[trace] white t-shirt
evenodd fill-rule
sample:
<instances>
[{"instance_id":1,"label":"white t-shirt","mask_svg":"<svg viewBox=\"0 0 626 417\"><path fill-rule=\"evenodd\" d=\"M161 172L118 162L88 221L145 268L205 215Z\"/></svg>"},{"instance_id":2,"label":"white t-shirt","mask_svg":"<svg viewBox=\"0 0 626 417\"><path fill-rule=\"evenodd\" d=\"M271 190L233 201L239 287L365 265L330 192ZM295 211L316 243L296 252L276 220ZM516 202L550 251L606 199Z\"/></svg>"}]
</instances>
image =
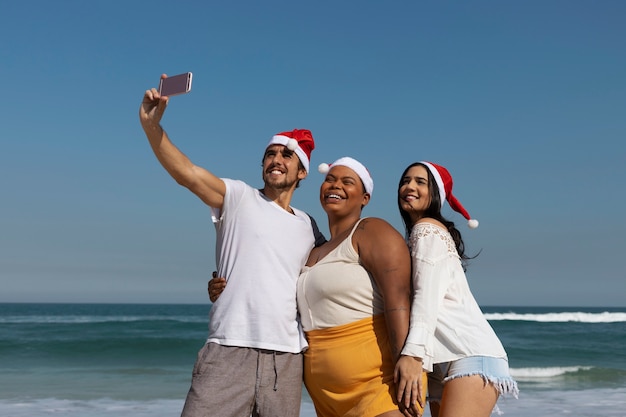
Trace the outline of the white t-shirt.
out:
<instances>
[{"instance_id":1,"label":"white t-shirt","mask_svg":"<svg viewBox=\"0 0 626 417\"><path fill-rule=\"evenodd\" d=\"M299 274L314 244L314 236L310 218L305 212L292 208L295 215L288 212L267 198L258 190L241 181L225 179L226 193L221 210L211 209L217 233L216 248L216 260L218 276L227 278L227 286L213 306L210 313L208 342L231 346L258 348L283 352L298 353L307 347L297 315L296 285Z\"/></svg>"}]
</instances>

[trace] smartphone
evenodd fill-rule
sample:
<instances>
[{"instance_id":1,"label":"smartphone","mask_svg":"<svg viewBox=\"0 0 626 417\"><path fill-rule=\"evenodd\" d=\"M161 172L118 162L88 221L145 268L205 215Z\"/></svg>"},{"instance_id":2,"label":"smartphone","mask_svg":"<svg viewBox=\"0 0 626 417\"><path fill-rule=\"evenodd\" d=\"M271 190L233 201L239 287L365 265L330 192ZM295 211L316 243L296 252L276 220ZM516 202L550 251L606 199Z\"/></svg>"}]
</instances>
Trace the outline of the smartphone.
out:
<instances>
[{"instance_id":1,"label":"smartphone","mask_svg":"<svg viewBox=\"0 0 626 417\"><path fill-rule=\"evenodd\" d=\"M160 79L158 91L161 96L171 96L175 95L184 94L190 92L192 84L192 75L191 71L186 73L180 74Z\"/></svg>"}]
</instances>

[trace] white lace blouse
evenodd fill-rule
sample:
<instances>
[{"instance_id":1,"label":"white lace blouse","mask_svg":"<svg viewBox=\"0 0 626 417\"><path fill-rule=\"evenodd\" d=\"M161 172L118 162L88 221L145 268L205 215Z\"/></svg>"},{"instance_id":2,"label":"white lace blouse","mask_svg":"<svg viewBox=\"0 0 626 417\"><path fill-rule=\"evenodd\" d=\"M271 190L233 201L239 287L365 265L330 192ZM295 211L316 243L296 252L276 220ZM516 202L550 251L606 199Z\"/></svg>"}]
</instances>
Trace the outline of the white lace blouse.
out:
<instances>
[{"instance_id":1,"label":"white lace blouse","mask_svg":"<svg viewBox=\"0 0 626 417\"><path fill-rule=\"evenodd\" d=\"M418 223L413 227L409 242L412 259L414 293L409 334L402 354L422 358L426 371L432 371L433 364L451 361L468 356L487 356L507 359L507 355L499 339L486 319L471 292L453 240L447 230L430 223Z\"/></svg>"}]
</instances>

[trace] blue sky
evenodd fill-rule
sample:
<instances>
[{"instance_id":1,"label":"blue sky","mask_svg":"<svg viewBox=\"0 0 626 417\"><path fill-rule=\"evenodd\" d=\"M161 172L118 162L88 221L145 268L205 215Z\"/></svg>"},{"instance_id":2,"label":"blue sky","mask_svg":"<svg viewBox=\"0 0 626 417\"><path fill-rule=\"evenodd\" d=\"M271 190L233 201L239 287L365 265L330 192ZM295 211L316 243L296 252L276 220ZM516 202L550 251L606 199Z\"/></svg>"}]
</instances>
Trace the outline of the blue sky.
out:
<instances>
[{"instance_id":1,"label":"blue sky","mask_svg":"<svg viewBox=\"0 0 626 417\"><path fill-rule=\"evenodd\" d=\"M477 300L483 305L626 306L624 253L626 232L624 184L626 180L626 3L619 1L487 1L457 2L381 1L257 2L27 1L3 3L0 15L0 75L2 82L0 153L0 302L136 302L207 303L206 281L214 267L214 229L207 206L173 181L155 160L136 117L144 90L157 85L160 73L194 72L192 93L171 98L163 123L171 138L193 161L220 176L243 179L255 186L261 186L260 160L267 141L275 133L296 128L311 129L318 145L312 156L312 171L294 197L294 205L310 212L326 232L326 219L316 196L322 179L315 166L348 155L363 161L374 177L376 191L364 215L382 217L401 230L395 199L398 176L411 161L428 160L447 166L455 180L454 194L482 225L470 231L459 214L445 211L460 227L470 254L482 251L469 267L468 276Z\"/></svg>"}]
</instances>

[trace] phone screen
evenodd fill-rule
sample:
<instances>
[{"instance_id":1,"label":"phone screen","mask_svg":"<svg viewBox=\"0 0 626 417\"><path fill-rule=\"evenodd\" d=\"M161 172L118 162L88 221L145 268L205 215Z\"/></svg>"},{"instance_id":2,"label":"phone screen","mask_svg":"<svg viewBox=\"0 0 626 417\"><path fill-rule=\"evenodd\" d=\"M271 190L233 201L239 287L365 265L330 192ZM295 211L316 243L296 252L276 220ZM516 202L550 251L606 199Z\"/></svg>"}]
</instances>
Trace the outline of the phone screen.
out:
<instances>
[{"instance_id":1,"label":"phone screen","mask_svg":"<svg viewBox=\"0 0 626 417\"><path fill-rule=\"evenodd\" d=\"M162 79L160 79L159 88L159 93L163 96L170 96L174 95L188 93L191 89L192 79L192 75L191 71L186 73L180 74Z\"/></svg>"}]
</instances>

